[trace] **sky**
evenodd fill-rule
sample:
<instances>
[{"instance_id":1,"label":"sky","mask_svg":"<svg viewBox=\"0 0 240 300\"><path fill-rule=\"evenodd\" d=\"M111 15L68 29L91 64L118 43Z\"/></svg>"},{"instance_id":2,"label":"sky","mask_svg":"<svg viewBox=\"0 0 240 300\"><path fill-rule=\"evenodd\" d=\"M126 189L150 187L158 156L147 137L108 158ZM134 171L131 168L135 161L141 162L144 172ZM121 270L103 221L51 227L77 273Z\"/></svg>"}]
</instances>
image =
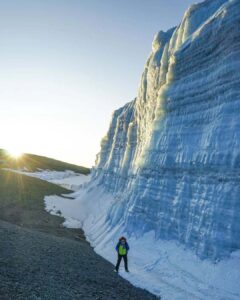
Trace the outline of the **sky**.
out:
<instances>
[{"instance_id":1,"label":"sky","mask_svg":"<svg viewBox=\"0 0 240 300\"><path fill-rule=\"evenodd\" d=\"M197 1L191 0L34 0L0 0L0 123L1 139L0 148L14 151L38 154L89 167L94 165L96 155L100 150L100 141L106 135L113 111L131 100L136 96L144 66L151 49L151 45L154 35L160 30L166 30L179 24L187 7Z\"/></svg>"}]
</instances>

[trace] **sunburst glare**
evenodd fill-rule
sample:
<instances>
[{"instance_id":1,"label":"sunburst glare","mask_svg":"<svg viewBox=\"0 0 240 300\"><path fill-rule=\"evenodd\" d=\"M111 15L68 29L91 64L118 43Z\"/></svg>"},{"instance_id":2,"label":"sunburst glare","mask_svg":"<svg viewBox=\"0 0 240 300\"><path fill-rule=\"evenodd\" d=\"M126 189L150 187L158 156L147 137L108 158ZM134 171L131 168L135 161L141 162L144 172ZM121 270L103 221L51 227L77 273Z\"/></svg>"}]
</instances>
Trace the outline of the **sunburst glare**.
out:
<instances>
[{"instance_id":1,"label":"sunburst glare","mask_svg":"<svg viewBox=\"0 0 240 300\"><path fill-rule=\"evenodd\" d=\"M18 149L8 149L7 152L9 155L10 156L13 158L17 159L21 157L23 154L23 152Z\"/></svg>"}]
</instances>

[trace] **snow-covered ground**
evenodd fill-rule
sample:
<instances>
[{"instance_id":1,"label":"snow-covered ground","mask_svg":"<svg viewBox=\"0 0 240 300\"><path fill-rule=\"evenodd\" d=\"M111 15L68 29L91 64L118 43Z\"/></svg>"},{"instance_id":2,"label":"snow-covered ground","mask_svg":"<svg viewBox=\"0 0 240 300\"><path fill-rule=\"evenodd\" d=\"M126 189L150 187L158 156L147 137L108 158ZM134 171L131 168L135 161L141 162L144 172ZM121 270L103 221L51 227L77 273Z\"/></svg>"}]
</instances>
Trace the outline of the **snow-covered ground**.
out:
<instances>
[{"instance_id":1,"label":"snow-covered ground","mask_svg":"<svg viewBox=\"0 0 240 300\"><path fill-rule=\"evenodd\" d=\"M91 184L70 195L75 199L68 199L57 196L46 196L45 199L46 210L53 214L60 210L65 219L64 225L73 228L83 228L88 239L96 252L114 264L116 263L115 245L122 234L126 235L130 244L129 261L130 274L125 273L123 269L120 269L120 275L128 280L135 285L144 288L165 299L177 300L184 299L194 300L195 299L235 300L240 299L240 288L239 284L240 272L240 251L234 252L229 259L223 260L214 264L208 260L201 260L194 254L183 246L172 241L166 241L156 240L154 236L154 232L149 232L139 237L133 236L129 236L121 230L123 227L121 223L113 228L111 225L112 220L106 220L107 212L116 200L111 195L104 192L101 187L93 188Z\"/></svg>"},{"instance_id":2,"label":"snow-covered ground","mask_svg":"<svg viewBox=\"0 0 240 300\"><path fill-rule=\"evenodd\" d=\"M17 170L5 168L3 169L11 171L18 173L45 180L52 183L57 184L67 189L74 191L76 191L84 185L84 183L88 182L90 179L90 175L85 175L77 173L74 172L70 170L62 171L44 170L40 170L36 172L30 172L23 170Z\"/></svg>"}]
</instances>

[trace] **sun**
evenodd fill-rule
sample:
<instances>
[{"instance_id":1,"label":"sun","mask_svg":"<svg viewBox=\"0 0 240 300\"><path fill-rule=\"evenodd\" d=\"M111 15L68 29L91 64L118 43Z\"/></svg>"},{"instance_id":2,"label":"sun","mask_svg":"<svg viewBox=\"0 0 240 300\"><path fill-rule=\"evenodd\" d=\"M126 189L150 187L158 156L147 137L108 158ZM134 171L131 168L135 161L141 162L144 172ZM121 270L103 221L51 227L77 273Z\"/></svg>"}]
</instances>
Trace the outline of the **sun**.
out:
<instances>
[{"instance_id":1,"label":"sun","mask_svg":"<svg viewBox=\"0 0 240 300\"><path fill-rule=\"evenodd\" d=\"M23 154L20 150L16 149L10 149L12 150L7 150L7 151L10 157L11 156L13 158L17 159L21 157Z\"/></svg>"}]
</instances>

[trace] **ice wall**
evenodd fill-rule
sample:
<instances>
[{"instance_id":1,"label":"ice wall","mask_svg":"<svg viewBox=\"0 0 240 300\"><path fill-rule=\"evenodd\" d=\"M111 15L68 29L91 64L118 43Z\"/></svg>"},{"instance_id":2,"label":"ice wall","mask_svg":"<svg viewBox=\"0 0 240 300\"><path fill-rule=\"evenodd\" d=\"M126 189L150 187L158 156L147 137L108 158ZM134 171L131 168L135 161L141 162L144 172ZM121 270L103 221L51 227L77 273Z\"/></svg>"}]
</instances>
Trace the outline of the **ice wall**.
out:
<instances>
[{"instance_id":1,"label":"ice wall","mask_svg":"<svg viewBox=\"0 0 240 300\"><path fill-rule=\"evenodd\" d=\"M108 133L101 142L101 152L97 155L96 167L93 174L93 180L107 191L113 194L117 201L110 207L106 216L106 223L110 229L121 223L129 234L139 236L148 231L154 230L156 238L177 240L193 250L202 258L218 259L240 248L240 0L212 0L191 6L185 14L183 20L179 26L166 32L161 31L155 36L152 46L152 51L146 63L136 99L114 112Z\"/></svg>"}]
</instances>

